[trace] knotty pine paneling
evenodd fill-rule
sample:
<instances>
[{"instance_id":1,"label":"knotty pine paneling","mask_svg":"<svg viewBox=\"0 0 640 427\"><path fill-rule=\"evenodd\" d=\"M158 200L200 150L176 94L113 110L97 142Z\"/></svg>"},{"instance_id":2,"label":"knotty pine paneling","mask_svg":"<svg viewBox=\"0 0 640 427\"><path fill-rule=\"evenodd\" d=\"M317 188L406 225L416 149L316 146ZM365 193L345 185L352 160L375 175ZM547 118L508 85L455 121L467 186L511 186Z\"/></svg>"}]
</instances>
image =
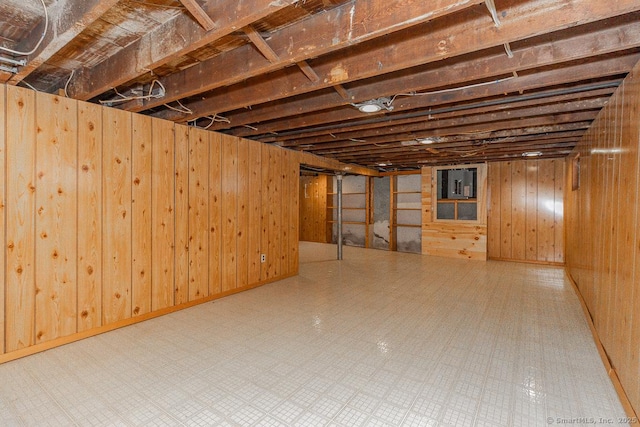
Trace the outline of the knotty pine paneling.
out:
<instances>
[{"instance_id":1,"label":"knotty pine paneling","mask_svg":"<svg viewBox=\"0 0 640 427\"><path fill-rule=\"evenodd\" d=\"M477 210L478 222L464 221L439 221L434 219L435 189L437 169L433 167L424 167L421 172L422 202L422 254L427 255L478 260L486 260L488 243L487 232L487 204L486 200L487 188L487 177L486 164L468 165L469 167L478 167L477 187L478 199Z\"/></svg>"},{"instance_id":2,"label":"knotty pine paneling","mask_svg":"<svg viewBox=\"0 0 640 427\"><path fill-rule=\"evenodd\" d=\"M526 215L527 161L516 161L514 162L504 162L511 165L511 200L511 220L512 224L510 237L511 241L511 259L520 260L526 259L527 250L526 239ZM499 222L496 218L488 217L488 223L498 223L498 230L501 231L502 217ZM508 238L500 233L495 238ZM502 172L497 178L499 183L502 175ZM563 235L559 235L560 239L559 241L563 241ZM494 252L489 252L489 256L491 257ZM508 192L507 188L503 189ZM496 193L491 192L492 195Z\"/></svg>"},{"instance_id":3,"label":"knotty pine paneling","mask_svg":"<svg viewBox=\"0 0 640 427\"><path fill-rule=\"evenodd\" d=\"M313 242L328 243L331 241L331 234L328 230L327 223L328 218L327 199L327 187L332 177L325 175L317 176L303 176L300 178L299 191L300 211L299 209L300 226L299 228L300 240Z\"/></svg>"},{"instance_id":4,"label":"knotty pine paneling","mask_svg":"<svg viewBox=\"0 0 640 427\"><path fill-rule=\"evenodd\" d=\"M280 275L281 269L282 234L281 229L283 222L281 217L282 209L281 203L275 203L271 202L269 205L269 222L270 226L269 230L267 263L268 267L268 277L276 277ZM282 152L283 151L271 146L268 150L269 156L269 166L268 174L271 185L269 195L271 200L275 200L280 201L282 197Z\"/></svg>"},{"instance_id":5,"label":"knotty pine paneling","mask_svg":"<svg viewBox=\"0 0 640 427\"><path fill-rule=\"evenodd\" d=\"M131 317L132 249L131 179L132 123L130 113L115 109L103 109L103 248L103 282L102 287L103 325Z\"/></svg>"},{"instance_id":6,"label":"knotty pine paneling","mask_svg":"<svg viewBox=\"0 0 640 427\"><path fill-rule=\"evenodd\" d=\"M5 226L6 217L5 212L6 201L5 194L7 177L5 167L6 150L5 131L5 122L6 114L0 112L0 281L5 282L6 239ZM5 352L5 299L4 290L0 288L0 355ZM5 113L6 109L5 98L5 86L0 86L0 111Z\"/></svg>"},{"instance_id":7,"label":"knotty pine paneling","mask_svg":"<svg viewBox=\"0 0 640 427\"><path fill-rule=\"evenodd\" d=\"M78 249L77 280L78 316L77 320L78 332L83 332L101 326L102 322L102 209L103 202L102 193L102 142L103 138L102 121L102 107L87 103L78 103L78 172L77 176L78 182L77 190L78 200Z\"/></svg>"},{"instance_id":8,"label":"knotty pine paneling","mask_svg":"<svg viewBox=\"0 0 640 427\"><path fill-rule=\"evenodd\" d=\"M282 203L287 205L289 212L289 216L285 224L289 223L289 263L287 275L297 274L299 267L299 236L298 232L299 228L299 187L300 165L297 160L298 154L293 152L285 151L285 162L284 167L289 168L289 174L286 179L290 186L288 196L282 199Z\"/></svg>"},{"instance_id":9,"label":"knotty pine paneling","mask_svg":"<svg viewBox=\"0 0 640 427\"><path fill-rule=\"evenodd\" d=\"M261 280L261 263L260 261L262 228L261 223L262 189L262 169L254 166L261 164L262 159L261 154L262 144L253 144L249 143L249 158L250 170L248 186L249 199L248 220L248 247L247 251L248 255L248 283L255 283Z\"/></svg>"},{"instance_id":10,"label":"knotty pine paneling","mask_svg":"<svg viewBox=\"0 0 640 427\"><path fill-rule=\"evenodd\" d=\"M189 190L189 137L190 127L182 125L175 125L175 262L174 303L177 305L185 303L189 301Z\"/></svg>"},{"instance_id":11,"label":"knotty pine paneling","mask_svg":"<svg viewBox=\"0 0 640 427\"><path fill-rule=\"evenodd\" d=\"M188 156L189 166L188 205L189 253L189 300L191 301L208 296L209 292L208 274L209 248L209 168L209 132L194 128L189 131L189 152Z\"/></svg>"},{"instance_id":12,"label":"knotty pine paneling","mask_svg":"<svg viewBox=\"0 0 640 427\"><path fill-rule=\"evenodd\" d=\"M488 204L490 210L488 216L488 258L496 259L551 263L564 263L563 205L564 201L564 159L552 159L550 160L521 160L491 163L488 166L489 179Z\"/></svg>"},{"instance_id":13,"label":"knotty pine paneling","mask_svg":"<svg viewBox=\"0 0 640 427\"><path fill-rule=\"evenodd\" d=\"M221 172L222 140L225 138L221 134L213 133L210 136L210 147L209 152L210 156L209 167L209 243L210 250L209 255L209 294L213 295L221 293L222 289L222 253L223 249L222 244L222 177Z\"/></svg>"},{"instance_id":14,"label":"knotty pine paneling","mask_svg":"<svg viewBox=\"0 0 640 427\"><path fill-rule=\"evenodd\" d=\"M270 212L272 209L272 203L270 203L270 197L273 187L273 174L269 173L271 169L269 165L271 147L267 145L263 145L261 149L261 164L267 167L262 170L262 174L261 209L261 241L260 245L261 249L261 255L265 255L265 261L260 263L261 269L260 276L262 280L269 279L269 271L270 257L269 248L270 242L269 238L270 220Z\"/></svg>"},{"instance_id":15,"label":"knotty pine paneling","mask_svg":"<svg viewBox=\"0 0 640 427\"><path fill-rule=\"evenodd\" d=\"M61 97L36 94L36 112L46 111L48 114L36 114L37 133L36 138L36 232L35 254L37 263L35 282L36 287L35 310L36 343L72 334L76 331L77 289L77 246L76 242L77 230L77 199L76 195L77 177L77 102Z\"/></svg>"},{"instance_id":16,"label":"knotty pine paneling","mask_svg":"<svg viewBox=\"0 0 640 427\"><path fill-rule=\"evenodd\" d=\"M282 259L282 275L296 274L298 271L298 246L300 239L298 233L298 219L299 205L294 201L298 200L298 189L300 173L299 165L294 160L295 154L290 151L282 151L282 169L284 173L282 177L282 185L284 189L282 196L282 238L287 240L287 249L285 254ZM287 199L293 201L292 203L286 203Z\"/></svg>"},{"instance_id":17,"label":"knotty pine paneling","mask_svg":"<svg viewBox=\"0 0 640 427\"><path fill-rule=\"evenodd\" d=\"M166 121L154 120L152 124L152 131L154 136L152 162L152 198L151 202L152 234L152 310L164 309L175 304L175 202L175 143L174 124Z\"/></svg>"},{"instance_id":18,"label":"knotty pine paneling","mask_svg":"<svg viewBox=\"0 0 640 427\"><path fill-rule=\"evenodd\" d=\"M182 308L297 273L299 155L278 148L117 110L15 87L0 86L0 245L2 288L0 295L0 358L1 362ZM265 253L272 264L260 263L260 253Z\"/></svg>"},{"instance_id":19,"label":"knotty pine paneling","mask_svg":"<svg viewBox=\"0 0 640 427\"><path fill-rule=\"evenodd\" d=\"M6 216L5 301L5 343L6 353L34 345L35 339L35 190L35 155L36 151L35 100L35 92L29 90L6 85L6 116L5 123L13 125L6 127Z\"/></svg>"},{"instance_id":20,"label":"knotty pine paneling","mask_svg":"<svg viewBox=\"0 0 640 427\"><path fill-rule=\"evenodd\" d=\"M238 143L237 138L225 138L222 142L222 229L222 292L233 290L237 284L237 241L238 213Z\"/></svg>"},{"instance_id":21,"label":"knotty pine paneling","mask_svg":"<svg viewBox=\"0 0 640 427\"><path fill-rule=\"evenodd\" d=\"M251 166L249 156L249 144L248 140L238 139L238 146L237 201L237 282L236 287L243 287L248 285L249 257L249 244L248 240L249 228L249 179ZM289 231L283 228L282 233Z\"/></svg>"},{"instance_id":22,"label":"knotty pine paneling","mask_svg":"<svg viewBox=\"0 0 640 427\"><path fill-rule=\"evenodd\" d=\"M496 193L499 191L500 195L500 206L498 211L501 219L499 223L499 237L498 239L500 243L499 247L501 255L508 259L512 258L512 234L513 226L512 228L513 215L512 208L513 204L511 187L512 187L511 163L507 162L500 165L500 173L498 179L500 186ZM488 221L494 213L492 211Z\"/></svg>"},{"instance_id":23,"label":"knotty pine paneling","mask_svg":"<svg viewBox=\"0 0 640 427\"><path fill-rule=\"evenodd\" d=\"M145 314L151 311L152 286L151 282L152 260L151 244L152 240L151 214L152 166L152 120L149 116L132 115L132 185L132 277L132 316Z\"/></svg>"},{"instance_id":24,"label":"knotty pine paneling","mask_svg":"<svg viewBox=\"0 0 640 427\"><path fill-rule=\"evenodd\" d=\"M640 121L640 66L636 66L600 113L591 127L566 161L567 172L566 187L566 259L567 271L576 284L592 319L599 338L631 405L637 413L640 409L640 318L640 249L640 233L637 226L640 221ZM579 188L572 190L573 166L579 156Z\"/></svg>"}]
</instances>

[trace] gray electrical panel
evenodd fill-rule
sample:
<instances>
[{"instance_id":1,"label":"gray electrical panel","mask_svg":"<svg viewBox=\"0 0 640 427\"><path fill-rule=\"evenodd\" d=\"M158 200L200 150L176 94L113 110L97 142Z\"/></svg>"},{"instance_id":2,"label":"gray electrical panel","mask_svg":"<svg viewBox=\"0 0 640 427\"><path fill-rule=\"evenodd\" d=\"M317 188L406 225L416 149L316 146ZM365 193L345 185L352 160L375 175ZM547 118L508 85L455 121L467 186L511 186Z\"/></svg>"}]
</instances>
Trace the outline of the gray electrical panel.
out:
<instances>
[{"instance_id":1,"label":"gray electrical panel","mask_svg":"<svg viewBox=\"0 0 640 427\"><path fill-rule=\"evenodd\" d=\"M477 168L472 168L470 169L458 169L438 170L438 184L439 182L438 195L438 199L463 199L476 198Z\"/></svg>"}]
</instances>

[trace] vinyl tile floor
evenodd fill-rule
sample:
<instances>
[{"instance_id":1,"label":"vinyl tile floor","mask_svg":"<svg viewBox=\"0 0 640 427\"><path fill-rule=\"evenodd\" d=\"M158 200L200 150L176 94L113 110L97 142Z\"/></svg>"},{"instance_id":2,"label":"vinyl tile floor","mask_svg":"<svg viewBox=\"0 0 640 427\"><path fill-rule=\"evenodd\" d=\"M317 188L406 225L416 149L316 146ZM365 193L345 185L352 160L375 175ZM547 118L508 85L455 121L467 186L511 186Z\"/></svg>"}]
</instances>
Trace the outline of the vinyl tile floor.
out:
<instances>
[{"instance_id":1,"label":"vinyl tile floor","mask_svg":"<svg viewBox=\"0 0 640 427\"><path fill-rule=\"evenodd\" d=\"M513 263L465 261L347 247L342 261L335 261L335 245L300 243L300 275L205 304L0 365L0 418L2 426L479 426L544 426L560 424L583 425L592 420L612 420L626 416L600 359L577 298L562 269Z\"/></svg>"}]
</instances>

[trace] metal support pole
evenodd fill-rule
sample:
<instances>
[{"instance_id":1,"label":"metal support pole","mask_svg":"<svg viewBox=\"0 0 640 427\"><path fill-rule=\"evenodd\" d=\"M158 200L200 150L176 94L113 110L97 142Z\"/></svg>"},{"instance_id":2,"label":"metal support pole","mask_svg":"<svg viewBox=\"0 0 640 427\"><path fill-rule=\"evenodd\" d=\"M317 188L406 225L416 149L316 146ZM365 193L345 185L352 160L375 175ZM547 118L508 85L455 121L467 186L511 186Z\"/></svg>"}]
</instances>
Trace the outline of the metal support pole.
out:
<instances>
[{"instance_id":1,"label":"metal support pole","mask_svg":"<svg viewBox=\"0 0 640 427\"><path fill-rule=\"evenodd\" d=\"M342 225L343 220L342 209L342 183L343 177L340 173L336 176L337 180L337 259L342 261L343 257L343 248Z\"/></svg>"}]
</instances>

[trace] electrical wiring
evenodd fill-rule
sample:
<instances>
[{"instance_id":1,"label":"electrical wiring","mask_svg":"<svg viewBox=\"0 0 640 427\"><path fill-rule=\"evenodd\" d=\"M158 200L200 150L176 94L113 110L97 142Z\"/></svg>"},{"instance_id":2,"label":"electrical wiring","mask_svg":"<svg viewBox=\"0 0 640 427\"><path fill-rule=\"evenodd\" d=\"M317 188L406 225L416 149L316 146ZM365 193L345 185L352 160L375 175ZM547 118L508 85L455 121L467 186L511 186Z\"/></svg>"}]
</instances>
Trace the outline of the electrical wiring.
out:
<instances>
[{"instance_id":1,"label":"electrical wiring","mask_svg":"<svg viewBox=\"0 0 640 427\"><path fill-rule=\"evenodd\" d=\"M501 79L478 83L459 87L452 88L433 91L427 92L418 92L402 93L394 95L389 102L390 106L396 98L402 96L427 96L445 93L463 90L489 85L496 84L511 80L517 77L515 75Z\"/></svg>"},{"instance_id":2,"label":"electrical wiring","mask_svg":"<svg viewBox=\"0 0 640 427\"><path fill-rule=\"evenodd\" d=\"M19 83L23 84L29 88L35 91L39 91L37 89L30 84L23 80Z\"/></svg>"},{"instance_id":3,"label":"electrical wiring","mask_svg":"<svg viewBox=\"0 0 640 427\"><path fill-rule=\"evenodd\" d=\"M174 111L186 114L193 114L193 111L184 105L178 100L176 100L176 101L179 106L179 108L174 107L168 104L164 104L164 106Z\"/></svg>"},{"instance_id":4,"label":"electrical wiring","mask_svg":"<svg viewBox=\"0 0 640 427\"><path fill-rule=\"evenodd\" d=\"M64 89L64 93L66 97L69 97L67 90L71 80L73 77L75 73L75 68L71 73L65 84Z\"/></svg>"},{"instance_id":5,"label":"electrical wiring","mask_svg":"<svg viewBox=\"0 0 640 427\"><path fill-rule=\"evenodd\" d=\"M23 56L27 56L33 54L40 46L44 40L48 29L49 24L49 20L48 11L44 0L40 0L42 4L44 11L45 22L45 26L41 36L34 48L29 51L25 52L15 50L0 46L0 50L9 53L16 55Z\"/></svg>"},{"instance_id":6,"label":"electrical wiring","mask_svg":"<svg viewBox=\"0 0 640 427\"><path fill-rule=\"evenodd\" d=\"M230 119L214 114L213 116L209 116L203 117L210 120L210 122L207 126L203 127L198 126L197 123L197 119L190 122L193 127L195 127L206 130L210 128L214 123L219 122L230 123Z\"/></svg>"},{"instance_id":7,"label":"electrical wiring","mask_svg":"<svg viewBox=\"0 0 640 427\"><path fill-rule=\"evenodd\" d=\"M126 96L118 92L116 88L113 89L116 94L121 97L117 99L107 100L99 100L99 103L103 105L111 105L115 103L120 103L127 102L133 100L159 98L165 97L166 89L159 80L153 80L151 84L147 95L133 96ZM160 87L160 91L156 94L153 94L153 89L156 84Z\"/></svg>"}]
</instances>

